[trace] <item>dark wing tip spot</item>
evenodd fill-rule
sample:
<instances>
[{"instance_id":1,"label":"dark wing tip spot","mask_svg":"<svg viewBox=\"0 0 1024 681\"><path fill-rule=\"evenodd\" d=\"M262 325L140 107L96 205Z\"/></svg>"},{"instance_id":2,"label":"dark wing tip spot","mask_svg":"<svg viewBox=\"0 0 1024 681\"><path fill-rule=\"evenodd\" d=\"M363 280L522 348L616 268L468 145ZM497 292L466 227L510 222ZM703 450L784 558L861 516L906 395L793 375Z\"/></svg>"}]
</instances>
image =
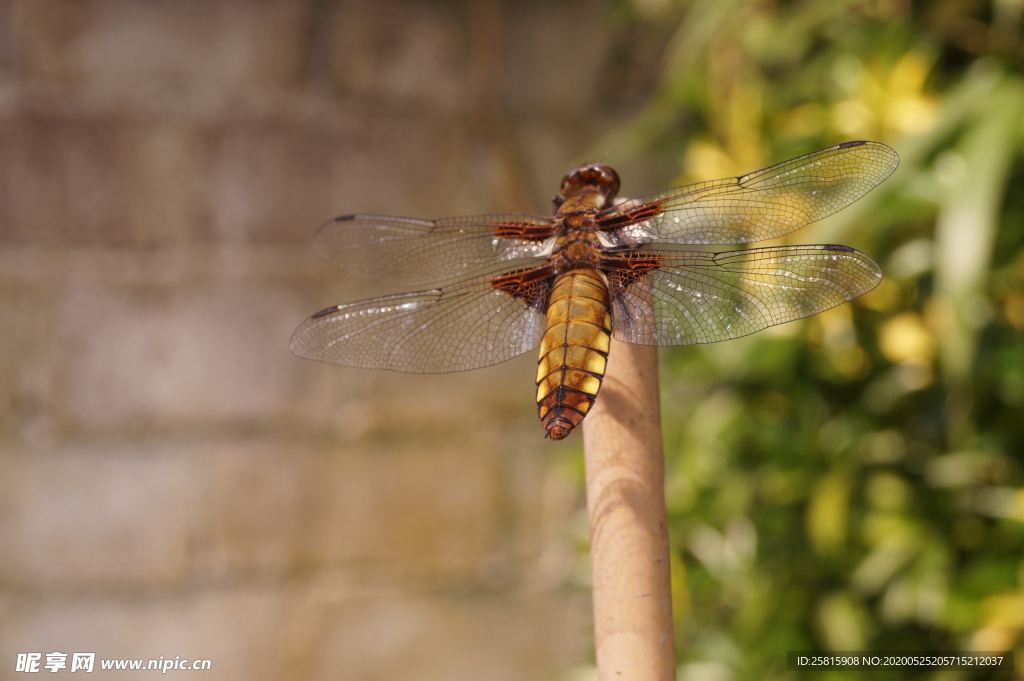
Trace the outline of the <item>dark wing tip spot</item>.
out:
<instances>
[{"instance_id":1,"label":"dark wing tip spot","mask_svg":"<svg viewBox=\"0 0 1024 681\"><path fill-rule=\"evenodd\" d=\"M356 219L357 215L353 214L346 214L348 215L343 215L335 218L335 222L350 221Z\"/></svg>"},{"instance_id":2,"label":"dark wing tip spot","mask_svg":"<svg viewBox=\"0 0 1024 681\"><path fill-rule=\"evenodd\" d=\"M328 315L337 311L341 306L333 306L322 310L312 315L310 319L317 319Z\"/></svg>"},{"instance_id":3,"label":"dark wing tip spot","mask_svg":"<svg viewBox=\"0 0 1024 681\"><path fill-rule=\"evenodd\" d=\"M860 146L867 144L867 141L848 141L850 142L839 143L838 148L842 149Z\"/></svg>"},{"instance_id":4,"label":"dark wing tip spot","mask_svg":"<svg viewBox=\"0 0 1024 681\"><path fill-rule=\"evenodd\" d=\"M845 252L853 252L857 250L852 247L844 245L836 244L830 244L826 246L827 249L836 251Z\"/></svg>"}]
</instances>

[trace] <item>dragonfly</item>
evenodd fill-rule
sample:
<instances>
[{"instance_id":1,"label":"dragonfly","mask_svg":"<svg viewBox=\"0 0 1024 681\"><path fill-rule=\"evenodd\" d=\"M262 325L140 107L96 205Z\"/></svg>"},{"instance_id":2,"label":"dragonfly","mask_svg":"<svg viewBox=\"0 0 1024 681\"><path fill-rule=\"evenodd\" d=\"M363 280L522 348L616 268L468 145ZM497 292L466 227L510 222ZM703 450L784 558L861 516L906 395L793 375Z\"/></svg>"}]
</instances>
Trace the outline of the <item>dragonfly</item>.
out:
<instances>
[{"instance_id":1,"label":"dragonfly","mask_svg":"<svg viewBox=\"0 0 1024 681\"><path fill-rule=\"evenodd\" d=\"M822 149L743 176L691 184L626 200L617 199L620 176L608 165L589 163L563 177L552 217L508 212L431 220L358 214L341 215L320 227L312 240L317 251L336 265L353 274L404 287L434 287L329 307L309 317L294 332L289 347L298 356L345 366L413 373L447 373L486 367L539 348L536 394L537 413L549 438L563 440L595 406L613 340L652 346L681 346L733 339L833 308L872 290L881 280L881 269L870 256L849 246L831 244L748 247L742 245L783 236L845 208L875 188L895 170L900 158L888 145L857 140ZM708 246L740 246L719 252Z\"/></svg>"}]
</instances>

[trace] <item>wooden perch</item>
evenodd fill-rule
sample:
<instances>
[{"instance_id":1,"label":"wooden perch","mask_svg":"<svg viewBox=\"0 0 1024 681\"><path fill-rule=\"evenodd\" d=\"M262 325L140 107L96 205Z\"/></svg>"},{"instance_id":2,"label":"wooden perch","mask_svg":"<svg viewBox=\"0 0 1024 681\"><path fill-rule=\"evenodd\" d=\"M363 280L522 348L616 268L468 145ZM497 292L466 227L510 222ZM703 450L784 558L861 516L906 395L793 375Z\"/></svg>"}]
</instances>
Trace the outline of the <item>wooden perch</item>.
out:
<instances>
[{"instance_id":1,"label":"wooden perch","mask_svg":"<svg viewBox=\"0 0 1024 681\"><path fill-rule=\"evenodd\" d=\"M597 669L599 681L673 681L676 677L670 579L669 554L664 493L664 467L660 415L656 348L612 341L607 370L596 406L583 423Z\"/></svg>"}]
</instances>

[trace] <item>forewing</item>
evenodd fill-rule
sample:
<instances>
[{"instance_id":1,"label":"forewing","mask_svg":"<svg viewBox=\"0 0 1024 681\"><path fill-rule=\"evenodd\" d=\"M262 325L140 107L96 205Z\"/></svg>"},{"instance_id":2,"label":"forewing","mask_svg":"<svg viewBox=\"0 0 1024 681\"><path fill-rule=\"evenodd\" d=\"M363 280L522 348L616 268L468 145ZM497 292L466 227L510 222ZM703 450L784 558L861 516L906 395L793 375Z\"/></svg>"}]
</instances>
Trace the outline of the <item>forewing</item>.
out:
<instances>
[{"instance_id":1,"label":"forewing","mask_svg":"<svg viewBox=\"0 0 1024 681\"><path fill-rule=\"evenodd\" d=\"M617 205L602 215L598 221L609 242L616 245L657 244L733 244L755 242L783 236L843 209L866 194L890 175L897 167L900 157L886 145L873 142L849 142L811 153L744 176L694 184L642 196Z\"/></svg>"},{"instance_id":2,"label":"forewing","mask_svg":"<svg viewBox=\"0 0 1024 681\"><path fill-rule=\"evenodd\" d=\"M500 276L438 289L380 297L328 308L307 319L294 332L290 345L293 352L303 357L347 366L417 373L446 373L483 367L502 362L537 347L543 333L550 272L548 267L512 271Z\"/></svg>"},{"instance_id":3,"label":"forewing","mask_svg":"<svg viewBox=\"0 0 1024 681\"><path fill-rule=\"evenodd\" d=\"M417 286L454 280L495 265L539 257L544 249L544 242L551 234L551 221L541 217L509 213L430 220L370 215L345 215L325 223L314 236L314 247L325 257L346 271L368 278L401 286Z\"/></svg>"},{"instance_id":4,"label":"forewing","mask_svg":"<svg viewBox=\"0 0 1024 681\"><path fill-rule=\"evenodd\" d=\"M751 249L719 253L702 252L676 253L638 252L616 258L608 257L603 265L613 292L613 335L617 340L646 345L671 346L714 342L744 336L774 325L806 317L845 303L873 289L881 279L881 270L871 257L850 247L835 245L815 245Z\"/></svg>"}]
</instances>

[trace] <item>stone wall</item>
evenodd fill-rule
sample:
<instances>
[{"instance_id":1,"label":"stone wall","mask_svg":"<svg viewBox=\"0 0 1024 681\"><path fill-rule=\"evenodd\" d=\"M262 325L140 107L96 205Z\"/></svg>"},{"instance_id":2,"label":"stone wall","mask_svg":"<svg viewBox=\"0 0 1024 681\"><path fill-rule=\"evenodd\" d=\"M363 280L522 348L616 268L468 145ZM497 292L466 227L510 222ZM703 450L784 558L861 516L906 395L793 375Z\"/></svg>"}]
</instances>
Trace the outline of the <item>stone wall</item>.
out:
<instances>
[{"instance_id":1,"label":"stone wall","mask_svg":"<svg viewBox=\"0 0 1024 681\"><path fill-rule=\"evenodd\" d=\"M590 3L335 2L331 0L0 0L0 679L13 678L18 652L95 652L98 658L211 658L210 679L464 679L468 681L557 678L589 657L589 596L569 585L573 535L567 525L583 505L573 483L559 471L580 440L559 447L544 439L532 402L534 356L460 375L412 376L340 368L297 359L286 349L290 333L308 314L331 304L392 291L341 273L314 254L309 243L317 225L335 214L354 211L430 217L497 210L547 211L559 178L617 118L602 105L609 83L605 69L623 40L608 31L607 7Z\"/></svg>"}]
</instances>

